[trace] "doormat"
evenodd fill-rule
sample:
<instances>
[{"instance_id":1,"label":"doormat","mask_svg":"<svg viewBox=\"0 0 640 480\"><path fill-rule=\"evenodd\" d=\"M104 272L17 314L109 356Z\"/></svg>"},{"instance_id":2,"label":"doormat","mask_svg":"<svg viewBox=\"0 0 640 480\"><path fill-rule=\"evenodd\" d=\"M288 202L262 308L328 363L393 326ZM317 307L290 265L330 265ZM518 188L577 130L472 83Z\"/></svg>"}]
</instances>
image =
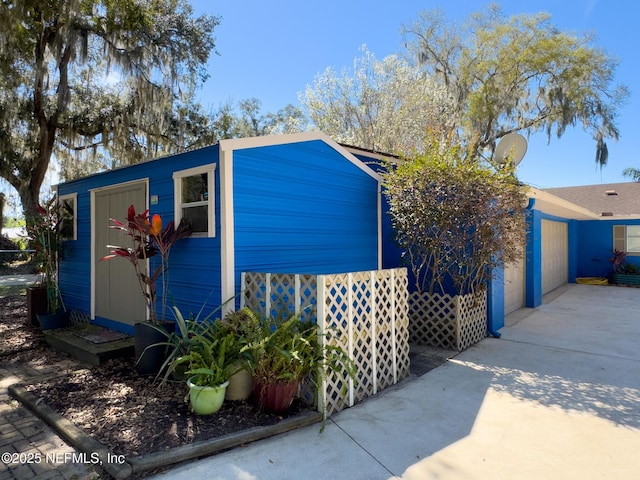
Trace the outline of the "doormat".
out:
<instances>
[{"instance_id":1,"label":"doormat","mask_svg":"<svg viewBox=\"0 0 640 480\"><path fill-rule=\"evenodd\" d=\"M80 331L76 332L76 335L83 339L95 344L100 344L129 338L129 335L121 332L96 326L87 326L88 328L84 328Z\"/></svg>"}]
</instances>

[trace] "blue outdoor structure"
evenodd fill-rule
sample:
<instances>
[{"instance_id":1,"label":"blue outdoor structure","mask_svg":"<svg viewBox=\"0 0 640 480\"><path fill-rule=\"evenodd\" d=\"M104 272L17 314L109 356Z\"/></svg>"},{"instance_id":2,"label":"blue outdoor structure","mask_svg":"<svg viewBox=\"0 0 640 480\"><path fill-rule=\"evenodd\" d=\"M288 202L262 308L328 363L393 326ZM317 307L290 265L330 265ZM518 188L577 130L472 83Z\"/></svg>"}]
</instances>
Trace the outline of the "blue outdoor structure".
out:
<instances>
[{"instance_id":1,"label":"blue outdoor structure","mask_svg":"<svg viewBox=\"0 0 640 480\"><path fill-rule=\"evenodd\" d=\"M520 306L534 308L541 305L543 295L564 283L575 283L578 277L608 277L612 272L611 260L614 248L628 252L626 232L629 226L640 226L640 210L635 214L598 213L593 205L606 205L605 186L572 187L590 199L591 209L569 201L553 193L533 188L529 189L527 240L522 277L524 295ZM511 285L505 282L504 271L499 271L490 287L489 306L489 324L495 331L504 326L505 307L504 300ZM624 184L621 190L636 197L640 190L640 184ZM640 266L639 244L635 245L636 253L629 253L626 262ZM545 232L545 227L552 227L553 232ZM594 199L594 195L602 195L602 200ZM561 188L558 193L565 193Z\"/></svg>"},{"instance_id":2,"label":"blue outdoor structure","mask_svg":"<svg viewBox=\"0 0 640 480\"><path fill-rule=\"evenodd\" d=\"M58 185L59 201L66 202L75 210L73 231L67 238L60 267L60 286L67 308L85 313L98 324L132 333L132 324L147 315L131 266L124 260L99 261L109 250L108 245L122 245L125 239L109 227L109 218L125 219L129 205L134 204L137 210L160 214L166 222L186 216L195 225L195 234L173 246L170 259L170 305L177 305L184 314L197 313L205 303L207 313L238 296L241 271L281 273L324 274L405 266L395 241L379 173L386 155L337 143L319 131L299 134L223 140L219 144L86 177ZM538 307L544 294L562 284L575 282L577 277L607 276L611 271L610 259L614 248L626 250L626 232L640 225L640 211L634 215L605 216L546 191L530 188L526 251L520 265L498 270L488 289L488 332L495 333L504 326L504 315L520 307ZM640 252L626 260L640 266ZM623 190L635 198L637 190ZM640 235L635 240L640 250Z\"/></svg>"},{"instance_id":3,"label":"blue outdoor structure","mask_svg":"<svg viewBox=\"0 0 640 480\"><path fill-rule=\"evenodd\" d=\"M108 246L126 243L120 232L109 228L109 218L125 221L128 206L134 204L139 213L149 208L151 214L160 214L165 222L188 218L194 226L194 234L174 245L170 256L168 305L177 305L183 313L197 313L205 303L207 313L238 296L242 271L318 274L379 269L382 264L381 188L379 175L351 153L321 132L224 140L215 145L94 175L58 185L59 201L69 203L75 210L75 230L66 242L60 267L60 286L67 308L85 313L97 324L131 333L135 322L145 318L144 302L132 268L126 260L99 261L109 250Z\"/></svg>"}]
</instances>

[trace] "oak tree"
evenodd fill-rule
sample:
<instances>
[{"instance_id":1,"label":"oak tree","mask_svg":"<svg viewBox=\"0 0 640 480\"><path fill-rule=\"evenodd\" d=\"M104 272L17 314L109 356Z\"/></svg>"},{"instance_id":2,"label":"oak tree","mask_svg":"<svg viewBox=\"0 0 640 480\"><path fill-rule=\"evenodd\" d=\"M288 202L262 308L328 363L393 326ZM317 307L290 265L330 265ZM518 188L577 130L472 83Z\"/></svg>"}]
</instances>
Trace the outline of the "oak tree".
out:
<instances>
[{"instance_id":1,"label":"oak tree","mask_svg":"<svg viewBox=\"0 0 640 480\"><path fill-rule=\"evenodd\" d=\"M27 218L36 209L45 173L55 155L61 162L71 159L102 161L106 159L114 164L131 163L162 153L169 153L184 147L189 127L184 114L194 110L190 100L194 88L207 77L206 63L214 47L213 32L219 19L208 15L195 17L187 0L7 0L0 2L0 25L3 33L0 39L0 173L18 192Z\"/></svg>"},{"instance_id":2,"label":"oak tree","mask_svg":"<svg viewBox=\"0 0 640 480\"><path fill-rule=\"evenodd\" d=\"M618 140L619 132L616 122L617 111L629 94L626 87L613 84L617 61L603 49L596 46L594 34L580 35L562 31L553 25L549 13L504 16L498 6L490 5L486 10L472 15L463 23L448 22L439 10L423 12L414 24L403 28L408 48L413 57L439 84L444 85L454 99L457 131L471 156L490 158L498 139L511 132L533 133L544 132L550 140L553 134L559 139L568 128L578 125L592 134L596 144L596 163L601 166L606 164L608 156L606 139Z\"/></svg>"}]
</instances>

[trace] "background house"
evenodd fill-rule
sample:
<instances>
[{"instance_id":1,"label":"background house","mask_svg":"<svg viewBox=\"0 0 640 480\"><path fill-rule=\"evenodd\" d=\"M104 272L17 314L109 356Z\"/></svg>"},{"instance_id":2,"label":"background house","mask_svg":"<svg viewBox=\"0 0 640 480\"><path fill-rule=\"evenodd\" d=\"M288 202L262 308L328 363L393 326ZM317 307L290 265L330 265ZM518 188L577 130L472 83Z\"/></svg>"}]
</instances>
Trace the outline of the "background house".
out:
<instances>
[{"instance_id":1,"label":"background house","mask_svg":"<svg viewBox=\"0 0 640 480\"><path fill-rule=\"evenodd\" d=\"M59 199L74 210L75 224L68 234L60 270L60 287L68 308L84 313L98 324L131 333L133 324L146 318L145 306L131 266L125 261L99 262L100 258L109 252L107 245L120 245L126 242L119 231L108 228L111 218L125 220L128 206L134 204L137 210L160 214L165 221L179 222L182 216L189 218L194 226L194 234L173 246L170 259L170 305L175 303L185 313L198 312L205 302L211 311L239 293L241 272L250 271L315 274L379 269L381 264L381 204L379 176L355 156L322 133L311 133L226 140L212 146L82 178L58 186Z\"/></svg>"},{"instance_id":2,"label":"background house","mask_svg":"<svg viewBox=\"0 0 640 480\"><path fill-rule=\"evenodd\" d=\"M627 262L640 265L640 183L624 183L557 188L541 190L530 188L528 195L530 199L526 256L519 262L505 267L502 279L494 283L495 310L499 311L499 290L503 288L504 314L508 314L523 306L536 307L541 304L543 295L564 284L575 282L577 277L605 277L612 273L611 258L615 249L627 252ZM495 321L499 322L499 312Z\"/></svg>"},{"instance_id":3,"label":"background house","mask_svg":"<svg viewBox=\"0 0 640 480\"><path fill-rule=\"evenodd\" d=\"M578 230L578 259L576 275L580 277L597 276L607 276L611 271L611 264L609 260L612 256L613 248L627 253L627 262L640 266L640 183L636 182L620 183L548 189L545 191L587 209L596 216L588 221L580 222Z\"/></svg>"},{"instance_id":4,"label":"background house","mask_svg":"<svg viewBox=\"0 0 640 480\"><path fill-rule=\"evenodd\" d=\"M387 155L338 144L320 132L227 140L215 145L107 172L58 185L58 196L75 211L73 227L65 234L67 240L60 270L60 283L67 307L82 312L99 324L131 333L133 324L147 315L131 266L125 261L99 262L110 246L124 243L120 233L108 228L110 218L124 219L129 205L134 204L139 212L148 209L161 215L165 222L187 216L196 228L193 235L174 246L171 256L169 305L175 303L185 313L198 311L205 302L211 311L239 293L241 272L254 271L278 273L320 274L402 267L401 251L396 246L386 203L381 195L380 160ZM578 277L605 276L611 272L610 260L614 248L628 252L628 262L640 264L640 182L540 190L530 187L527 247L522 259L498 272L489 289L488 329L495 332L504 325L504 316L524 306L533 308L541 304L543 295Z\"/></svg>"}]
</instances>

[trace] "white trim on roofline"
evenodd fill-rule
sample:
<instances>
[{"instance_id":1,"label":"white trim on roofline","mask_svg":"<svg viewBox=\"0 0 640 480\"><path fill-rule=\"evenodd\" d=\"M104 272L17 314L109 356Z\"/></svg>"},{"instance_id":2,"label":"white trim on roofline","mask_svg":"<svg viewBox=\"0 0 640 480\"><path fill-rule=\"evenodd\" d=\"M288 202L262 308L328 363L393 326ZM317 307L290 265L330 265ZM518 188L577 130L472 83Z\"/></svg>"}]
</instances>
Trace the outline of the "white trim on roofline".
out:
<instances>
[{"instance_id":1,"label":"white trim on roofline","mask_svg":"<svg viewBox=\"0 0 640 480\"><path fill-rule=\"evenodd\" d=\"M220 140L220 151L229 151L260 147L280 145L320 140L324 142L333 148L355 165L373 178L378 182L382 181L380 175L356 157L346 148L336 142L323 132L317 131L306 132L276 135Z\"/></svg>"},{"instance_id":2,"label":"white trim on roofline","mask_svg":"<svg viewBox=\"0 0 640 480\"><path fill-rule=\"evenodd\" d=\"M570 219L581 220L600 220L604 221L619 220L636 220L640 219L640 214L626 214L602 215L546 191L541 190L528 185L527 197L535 199L535 209L549 214Z\"/></svg>"}]
</instances>

